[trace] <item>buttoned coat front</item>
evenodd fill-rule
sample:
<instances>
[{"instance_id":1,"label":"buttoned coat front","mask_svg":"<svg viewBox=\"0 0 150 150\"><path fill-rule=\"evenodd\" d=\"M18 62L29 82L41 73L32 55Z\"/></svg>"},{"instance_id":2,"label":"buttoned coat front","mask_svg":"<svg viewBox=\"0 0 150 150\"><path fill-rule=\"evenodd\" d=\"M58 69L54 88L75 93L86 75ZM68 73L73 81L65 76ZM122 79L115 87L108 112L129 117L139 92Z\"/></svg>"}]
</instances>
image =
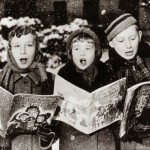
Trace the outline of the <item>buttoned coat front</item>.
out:
<instances>
[{"instance_id":1,"label":"buttoned coat front","mask_svg":"<svg viewBox=\"0 0 150 150\"><path fill-rule=\"evenodd\" d=\"M31 72L27 74L28 75L24 77L19 74L12 71L11 71L10 75L10 79L9 81L7 90L13 94L20 93L37 94L45 95L49 95L53 94L53 85L54 83L52 79L52 74L48 73L47 72L48 78L48 80L47 81L42 83L41 80L39 73L39 71L35 69L34 72ZM11 142L11 149L14 150L41 150L41 148L39 146L39 139L38 135L30 134L25 134L15 137ZM3 72L4 71L0 72L0 79L3 75ZM1 86L4 87L4 82L3 83L2 81Z\"/></svg>"},{"instance_id":2,"label":"buttoned coat front","mask_svg":"<svg viewBox=\"0 0 150 150\"><path fill-rule=\"evenodd\" d=\"M114 133L114 125L98 131L92 134L88 135L84 134L80 132L74 128L68 125L69 124L62 123L61 127L60 142L60 150L112 150L116 149L117 145L116 136ZM91 86L88 84L86 82L82 77L80 73L76 71L76 70L73 63L70 60L63 68L62 67L58 73L58 74L65 79L77 86L89 92L91 92L113 81L113 78L111 78L111 74L103 63L98 61L96 64L96 65L98 72L97 76L96 76L94 81L92 85Z\"/></svg>"}]
</instances>

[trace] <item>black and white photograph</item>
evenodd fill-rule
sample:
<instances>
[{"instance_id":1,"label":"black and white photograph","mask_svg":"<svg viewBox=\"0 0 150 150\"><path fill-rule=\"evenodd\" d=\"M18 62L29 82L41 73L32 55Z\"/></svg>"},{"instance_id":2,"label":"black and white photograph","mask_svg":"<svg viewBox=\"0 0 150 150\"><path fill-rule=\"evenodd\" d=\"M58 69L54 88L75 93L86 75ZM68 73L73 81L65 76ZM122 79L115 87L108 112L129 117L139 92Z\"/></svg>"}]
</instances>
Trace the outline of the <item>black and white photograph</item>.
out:
<instances>
[{"instance_id":1,"label":"black and white photograph","mask_svg":"<svg viewBox=\"0 0 150 150\"><path fill-rule=\"evenodd\" d=\"M150 0L0 0L0 150L150 150L150 46Z\"/></svg>"}]
</instances>

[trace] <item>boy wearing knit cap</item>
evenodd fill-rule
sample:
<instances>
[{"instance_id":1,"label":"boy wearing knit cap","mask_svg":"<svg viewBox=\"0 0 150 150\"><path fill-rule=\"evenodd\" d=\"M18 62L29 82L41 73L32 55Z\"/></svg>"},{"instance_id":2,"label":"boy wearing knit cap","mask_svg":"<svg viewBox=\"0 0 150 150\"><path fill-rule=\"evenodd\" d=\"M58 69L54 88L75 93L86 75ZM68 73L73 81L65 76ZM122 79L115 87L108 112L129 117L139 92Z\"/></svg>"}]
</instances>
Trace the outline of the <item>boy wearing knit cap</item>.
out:
<instances>
[{"instance_id":1,"label":"boy wearing knit cap","mask_svg":"<svg viewBox=\"0 0 150 150\"><path fill-rule=\"evenodd\" d=\"M52 75L51 73L47 73L45 67L41 62L41 56L42 56L39 48L37 35L35 29L31 27L23 26L19 26L21 27L16 27L14 30L10 32L9 37L9 47L7 55L8 57L8 62L1 72L0 73L0 85L7 90L13 94L21 93L38 94L49 95L53 94L53 82ZM26 150L24 149L41 150L40 146L39 145L39 139L38 135L34 134L21 134L17 136L16 137L14 132L14 138L10 139L11 143L9 146L9 140L5 139L0 138L0 145L1 149ZM47 144L45 141L46 147L49 143L48 139L47 138Z\"/></svg>"},{"instance_id":2,"label":"boy wearing knit cap","mask_svg":"<svg viewBox=\"0 0 150 150\"><path fill-rule=\"evenodd\" d=\"M83 28L75 31L71 34L67 40L67 44L66 46L69 60L65 66L60 69L58 73L59 75L73 84L89 92L91 92L115 80L111 76L111 74L105 65L101 62L99 60L101 56L102 50L99 40L95 33L89 29L85 28ZM116 149L117 145L116 146L117 141L115 141L116 136L115 138L114 132L110 129L112 129L111 126L108 127L90 135L86 135L80 132L74 128L68 125L69 124L62 123L60 137L60 150L95 150Z\"/></svg>"},{"instance_id":3,"label":"boy wearing knit cap","mask_svg":"<svg viewBox=\"0 0 150 150\"><path fill-rule=\"evenodd\" d=\"M138 30L137 21L131 14L127 13L122 13L121 11L117 11L108 15L110 18L110 22L107 27L105 31L106 35L107 35L107 39L111 48L109 52L109 58L110 58L108 62L115 73L117 73L118 77L118 78L127 77L128 85L129 87L137 83L150 80L150 72L148 69L150 64L149 63L148 59L145 59L141 58L141 52L143 52L141 41L142 32Z\"/></svg>"},{"instance_id":4,"label":"boy wearing knit cap","mask_svg":"<svg viewBox=\"0 0 150 150\"><path fill-rule=\"evenodd\" d=\"M109 51L109 58L108 62L106 62L118 77L118 79L122 78L123 77L127 77L127 79L128 87L133 86L133 85L141 82L148 81L150 80L150 74L149 65L150 67L149 61L150 63L149 58L142 58L141 52L145 52L143 50L143 44L141 41L142 32L138 30L137 21L131 14L127 13L122 13L121 11L117 11L112 13L112 12L108 15L110 19L111 20L106 29L105 32L107 36L107 39L111 48ZM149 148L150 139L146 136L145 132L146 130L145 126L143 122L147 122L146 121L145 119L141 124L140 117L138 121L138 117L141 115L143 118L147 115L144 111L148 109L146 105L148 101L147 96L149 96L148 94L146 95L148 87L146 86L142 86L137 93L137 95L135 99L133 99L133 102L130 109L129 112L130 119L132 120L129 125L126 136L123 137L124 140L130 141L130 143L121 143L122 150L123 149L133 149L148 150ZM139 110L143 107L143 112ZM138 111L138 114L136 118L136 115L136 111ZM139 128L139 127L139 121L141 126L141 128ZM143 144L139 144L138 142L142 143ZM134 116L133 112L135 112ZM132 117L130 116L133 115Z\"/></svg>"}]
</instances>

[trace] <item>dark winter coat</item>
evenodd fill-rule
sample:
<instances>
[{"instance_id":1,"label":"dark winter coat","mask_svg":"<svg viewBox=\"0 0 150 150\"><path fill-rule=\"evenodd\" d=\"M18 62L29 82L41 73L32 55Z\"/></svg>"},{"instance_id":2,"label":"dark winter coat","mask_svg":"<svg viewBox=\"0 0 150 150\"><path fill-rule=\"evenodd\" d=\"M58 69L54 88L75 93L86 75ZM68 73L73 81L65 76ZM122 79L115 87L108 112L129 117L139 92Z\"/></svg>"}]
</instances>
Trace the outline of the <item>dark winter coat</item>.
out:
<instances>
[{"instance_id":1,"label":"dark winter coat","mask_svg":"<svg viewBox=\"0 0 150 150\"><path fill-rule=\"evenodd\" d=\"M116 138L114 133L113 126L110 126L106 128L94 133L90 135L87 135L80 132L67 124L63 123L62 124L61 128L60 143L60 150L111 150L113 149L114 150L116 146L115 139ZM83 78L80 73L76 71L76 69L74 65L70 60L66 65L59 70L58 74L65 79L77 86L89 92L91 92L97 89L98 88L110 83L111 82L115 79L111 78L111 75L106 66L101 62L97 62L96 65L95 65L98 71L98 73L92 85L91 86L88 84L86 82Z\"/></svg>"},{"instance_id":2,"label":"dark winter coat","mask_svg":"<svg viewBox=\"0 0 150 150\"><path fill-rule=\"evenodd\" d=\"M19 74L14 72L15 71L11 71L10 75L10 79L9 81L7 90L13 94L20 93L37 94L49 95L53 94L53 88L54 84L51 73L47 73L48 79L47 81L43 82L41 82L41 79L38 70L35 69L34 72L31 72L27 74L28 75L24 77ZM11 146L13 150L27 150L25 149L32 150L41 150L41 148L39 146L39 136L35 134L36 135L29 134L31 135L20 135L11 140ZM0 79L3 75L3 72L4 71L0 72ZM5 82L3 82L2 81L1 86L4 87Z\"/></svg>"},{"instance_id":3,"label":"dark winter coat","mask_svg":"<svg viewBox=\"0 0 150 150\"><path fill-rule=\"evenodd\" d=\"M110 71L111 70L108 70L107 66L101 62L99 61L96 62L95 65L98 71L98 73L94 80L94 82L90 85L84 80L80 72L77 72L75 67L73 63L70 61L68 61L66 65L59 70L58 74L65 79L75 85L89 92L91 92L97 89L114 81L115 79L112 75Z\"/></svg>"},{"instance_id":4,"label":"dark winter coat","mask_svg":"<svg viewBox=\"0 0 150 150\"><path fill-rule=\"evenodd\" d=\"M110 59L105 63L111 68L115 75L117 75L117 79L119 79L126 76L127 78L128 83L128 87L130 87L138 83L146 81L149 81L150 75L150 48L146 43L142 42L143 43L140 43L139 49L137 55L134 59L130 61L123 59L112 49L110 49L109 54ZM128 149L137 150L148 150L150 146L150 138L144 138L142 143L140 143L138 141L142 142L141 141L141 139L134 139L132 142L130 139L130 142L121 142L121 149L124 150L130 150ZM139 66L135 60L135 59L138 55L142 61L142 64L143 67L139 69L139 68L141 65L141 63ZM133 71L131 71L128 75L124 73L127 69L131 69L131 65L135 67ZM141 72L141 74L143 74L142 78L139 79L138 73ZM122 109L124 105L125 104L122 104ZM146 73L145 71L146 69ZM136 104L132 104L134 105ZM133 107L135 106L131 106Z\"/></svg>"}]
</instances>

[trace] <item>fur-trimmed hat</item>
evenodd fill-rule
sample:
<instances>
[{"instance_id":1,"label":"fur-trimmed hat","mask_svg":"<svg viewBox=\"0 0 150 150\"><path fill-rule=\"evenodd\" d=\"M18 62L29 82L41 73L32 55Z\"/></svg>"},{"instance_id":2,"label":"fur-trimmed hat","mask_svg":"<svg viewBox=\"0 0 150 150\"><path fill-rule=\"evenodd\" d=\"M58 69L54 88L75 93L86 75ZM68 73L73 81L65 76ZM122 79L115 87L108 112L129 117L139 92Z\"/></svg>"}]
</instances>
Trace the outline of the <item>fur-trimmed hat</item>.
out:
<instances>
[{"instance_id":1,"label":"fur-trimmed hat","mask_svg":"<svg viewBox=\"0 0 150 150\"><path fill-rule=\"evenodd\" d=\"M89 36L93 39L95 43L96 55L97 56L100 58L102 54L102 50L98 36L90 29L88 28L83 28L76 30L70 34L70 35L67 40L66 47L68 58L69 59L71 59L71 48L72 40L80 34L84 34Z\"/></svg>"},{"instance_id":2,"label":"fur-trimmed hat","mask_svg":"<svg viewBox=\"0 0 150 150\"><path fill-rule=\"evenodd\" d=\"M129 27L137 23L137 20L129 13L122 13L124 12L117 10L119 11L114 11L110 12L107 16L108 25L105 31L105 32L107 36L107 40L110 41L116 36L123 31ZM109 15L109 19L108 17Z\"/></svg>"}]
</instances>

